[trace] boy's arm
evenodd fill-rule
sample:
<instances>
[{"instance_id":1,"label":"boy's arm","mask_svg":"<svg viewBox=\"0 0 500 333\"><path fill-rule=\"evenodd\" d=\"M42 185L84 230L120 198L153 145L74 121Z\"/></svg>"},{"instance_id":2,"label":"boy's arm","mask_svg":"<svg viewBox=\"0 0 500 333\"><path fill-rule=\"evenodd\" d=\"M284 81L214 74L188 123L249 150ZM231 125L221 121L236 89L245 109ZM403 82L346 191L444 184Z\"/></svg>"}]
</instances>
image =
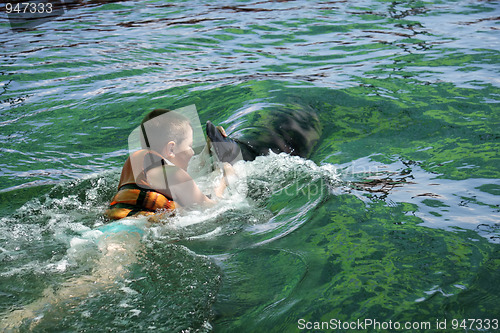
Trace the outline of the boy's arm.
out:
<instances>
[{"instance_id":1,"label":"boy's arm","mask_svg":"<svg viewBox=\"0 0 500 333\"><path fill-rule=\"evenodd\" d=\"M177 203L184 207L196 204L214 204L214 201L205 196L188 173L180 168L168 166L166 167L158 167L149 171L147 175L148 182L152 187L153 189L170 197Z\"/></svg>"}]
</instances>

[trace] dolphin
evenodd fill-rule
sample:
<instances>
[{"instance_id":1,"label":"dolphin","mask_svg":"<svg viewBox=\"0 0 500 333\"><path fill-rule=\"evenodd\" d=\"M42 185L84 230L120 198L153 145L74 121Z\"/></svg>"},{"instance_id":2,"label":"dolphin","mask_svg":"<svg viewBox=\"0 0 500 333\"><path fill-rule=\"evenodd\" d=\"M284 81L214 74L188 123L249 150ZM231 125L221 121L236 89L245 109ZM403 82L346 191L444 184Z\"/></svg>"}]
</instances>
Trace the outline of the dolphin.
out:
<instances>
[{"instance_id":1,"label":"dolphin","mask_svg":"<svg viewBox=\"0 0 500 333\"><path fill-rule=\"evenodd\" d=\"M266 155L271 151L275 153L286 153L303 157L308 158L313 150L321 135L322 128L318 115L312 108L299 105L288 105L271 110L266 113L261 113L256 116L256 120L251 127L242 129L232 135L226 136L215 126L208 120L206 124L206 132L210 143L214 149L218 159L223 162L228 162L232 164L237 161L239 156L246 161L252 161L258 156Z\"/></svg>"}]
</instances>

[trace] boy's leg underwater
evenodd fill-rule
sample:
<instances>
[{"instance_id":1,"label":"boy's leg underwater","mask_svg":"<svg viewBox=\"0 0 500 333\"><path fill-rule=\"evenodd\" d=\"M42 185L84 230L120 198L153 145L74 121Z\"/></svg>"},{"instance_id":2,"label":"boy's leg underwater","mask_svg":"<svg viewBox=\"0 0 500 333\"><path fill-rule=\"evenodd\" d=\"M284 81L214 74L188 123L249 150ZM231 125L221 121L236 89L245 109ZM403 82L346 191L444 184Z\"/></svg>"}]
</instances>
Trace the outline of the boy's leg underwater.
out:
<instances>
[{"instance_id":1,"label":"boy's leg underwater","mask_svg":"<svg viewBox=\"0 0 500 333\"><path fill-rule=\"evenodd\" d=\"M21 326L26 319L31 321L29 326L30 330L35 329L43 318L44 311L49 311L53 307L64 303L64 308L70 308L74 302L79 302L81 297L85 297L92 292L97 292L112 288L117 280L125 278L128 271L128 266L138 260L138 255L143 247L140 234L134 233L128 233L126 234L113 234L104 236L100 241L98 245L102 253L102 257L98 260L91 274L80 276L69 280L58 286L56 291L50 287L45 289L41 297L19 309L11 311L0 319L0 331L5 332L18 332Z\"/></svg>"}]
</instances>

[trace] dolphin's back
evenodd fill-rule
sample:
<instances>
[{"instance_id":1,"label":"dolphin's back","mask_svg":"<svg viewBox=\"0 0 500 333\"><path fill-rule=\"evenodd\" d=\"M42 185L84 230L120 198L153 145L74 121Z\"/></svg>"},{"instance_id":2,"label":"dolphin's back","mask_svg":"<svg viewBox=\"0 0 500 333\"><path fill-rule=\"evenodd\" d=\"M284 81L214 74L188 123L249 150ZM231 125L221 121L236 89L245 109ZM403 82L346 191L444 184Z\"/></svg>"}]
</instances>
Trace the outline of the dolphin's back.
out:
<instances>
[{"instance_id":1,"label":"dolphin's back","mask_svg":"<svg viewBox=\"0 0 500 333\"><path fill-rule=\"evenodd\" d=\"M242 151L243 160L252 160L256 158L254 157L268 154L270 150L276 153L284 152L293 155L301 156L305 158L309 157L321 134L321 126L318 115L312 108L296 105L272 109L268 109L257 115L255 120L251 125L236 132L231 137L239 143Z\"/></svg>"}]
</instances>

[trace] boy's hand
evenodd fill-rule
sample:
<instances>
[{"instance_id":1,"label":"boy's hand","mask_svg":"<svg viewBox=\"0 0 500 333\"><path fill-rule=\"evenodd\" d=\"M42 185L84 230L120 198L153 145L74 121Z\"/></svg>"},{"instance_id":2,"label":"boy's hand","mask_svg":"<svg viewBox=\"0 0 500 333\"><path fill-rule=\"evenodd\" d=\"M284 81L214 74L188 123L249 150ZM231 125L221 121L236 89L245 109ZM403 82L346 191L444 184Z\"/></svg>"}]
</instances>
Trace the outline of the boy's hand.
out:
<instances>
[{"instance_id":1,"label":"boy's hand","mask_svg":"<svg viewBox=\"0 0 500 333\"><path fill-rule=\"evenodd\" d=\"M235 175L235 173L234 169L230 163L224 162L223 164L224 176L226 177Z\"/></svg>"},{"instance_id":2,"label":"boy's hand","mask_svg":"<svg viewBox=\"0 0 500 333\"><path fill-rule=\"evenodd\" d=\"M223 196L223 193L226 188L229 184L229 180L234 177L235 177L235 172L231 164L225 162L222 164L223 168L223 176L220 183L214 190L215 195L220 198L224 197Z\"/></svg>"}]
</instances>

